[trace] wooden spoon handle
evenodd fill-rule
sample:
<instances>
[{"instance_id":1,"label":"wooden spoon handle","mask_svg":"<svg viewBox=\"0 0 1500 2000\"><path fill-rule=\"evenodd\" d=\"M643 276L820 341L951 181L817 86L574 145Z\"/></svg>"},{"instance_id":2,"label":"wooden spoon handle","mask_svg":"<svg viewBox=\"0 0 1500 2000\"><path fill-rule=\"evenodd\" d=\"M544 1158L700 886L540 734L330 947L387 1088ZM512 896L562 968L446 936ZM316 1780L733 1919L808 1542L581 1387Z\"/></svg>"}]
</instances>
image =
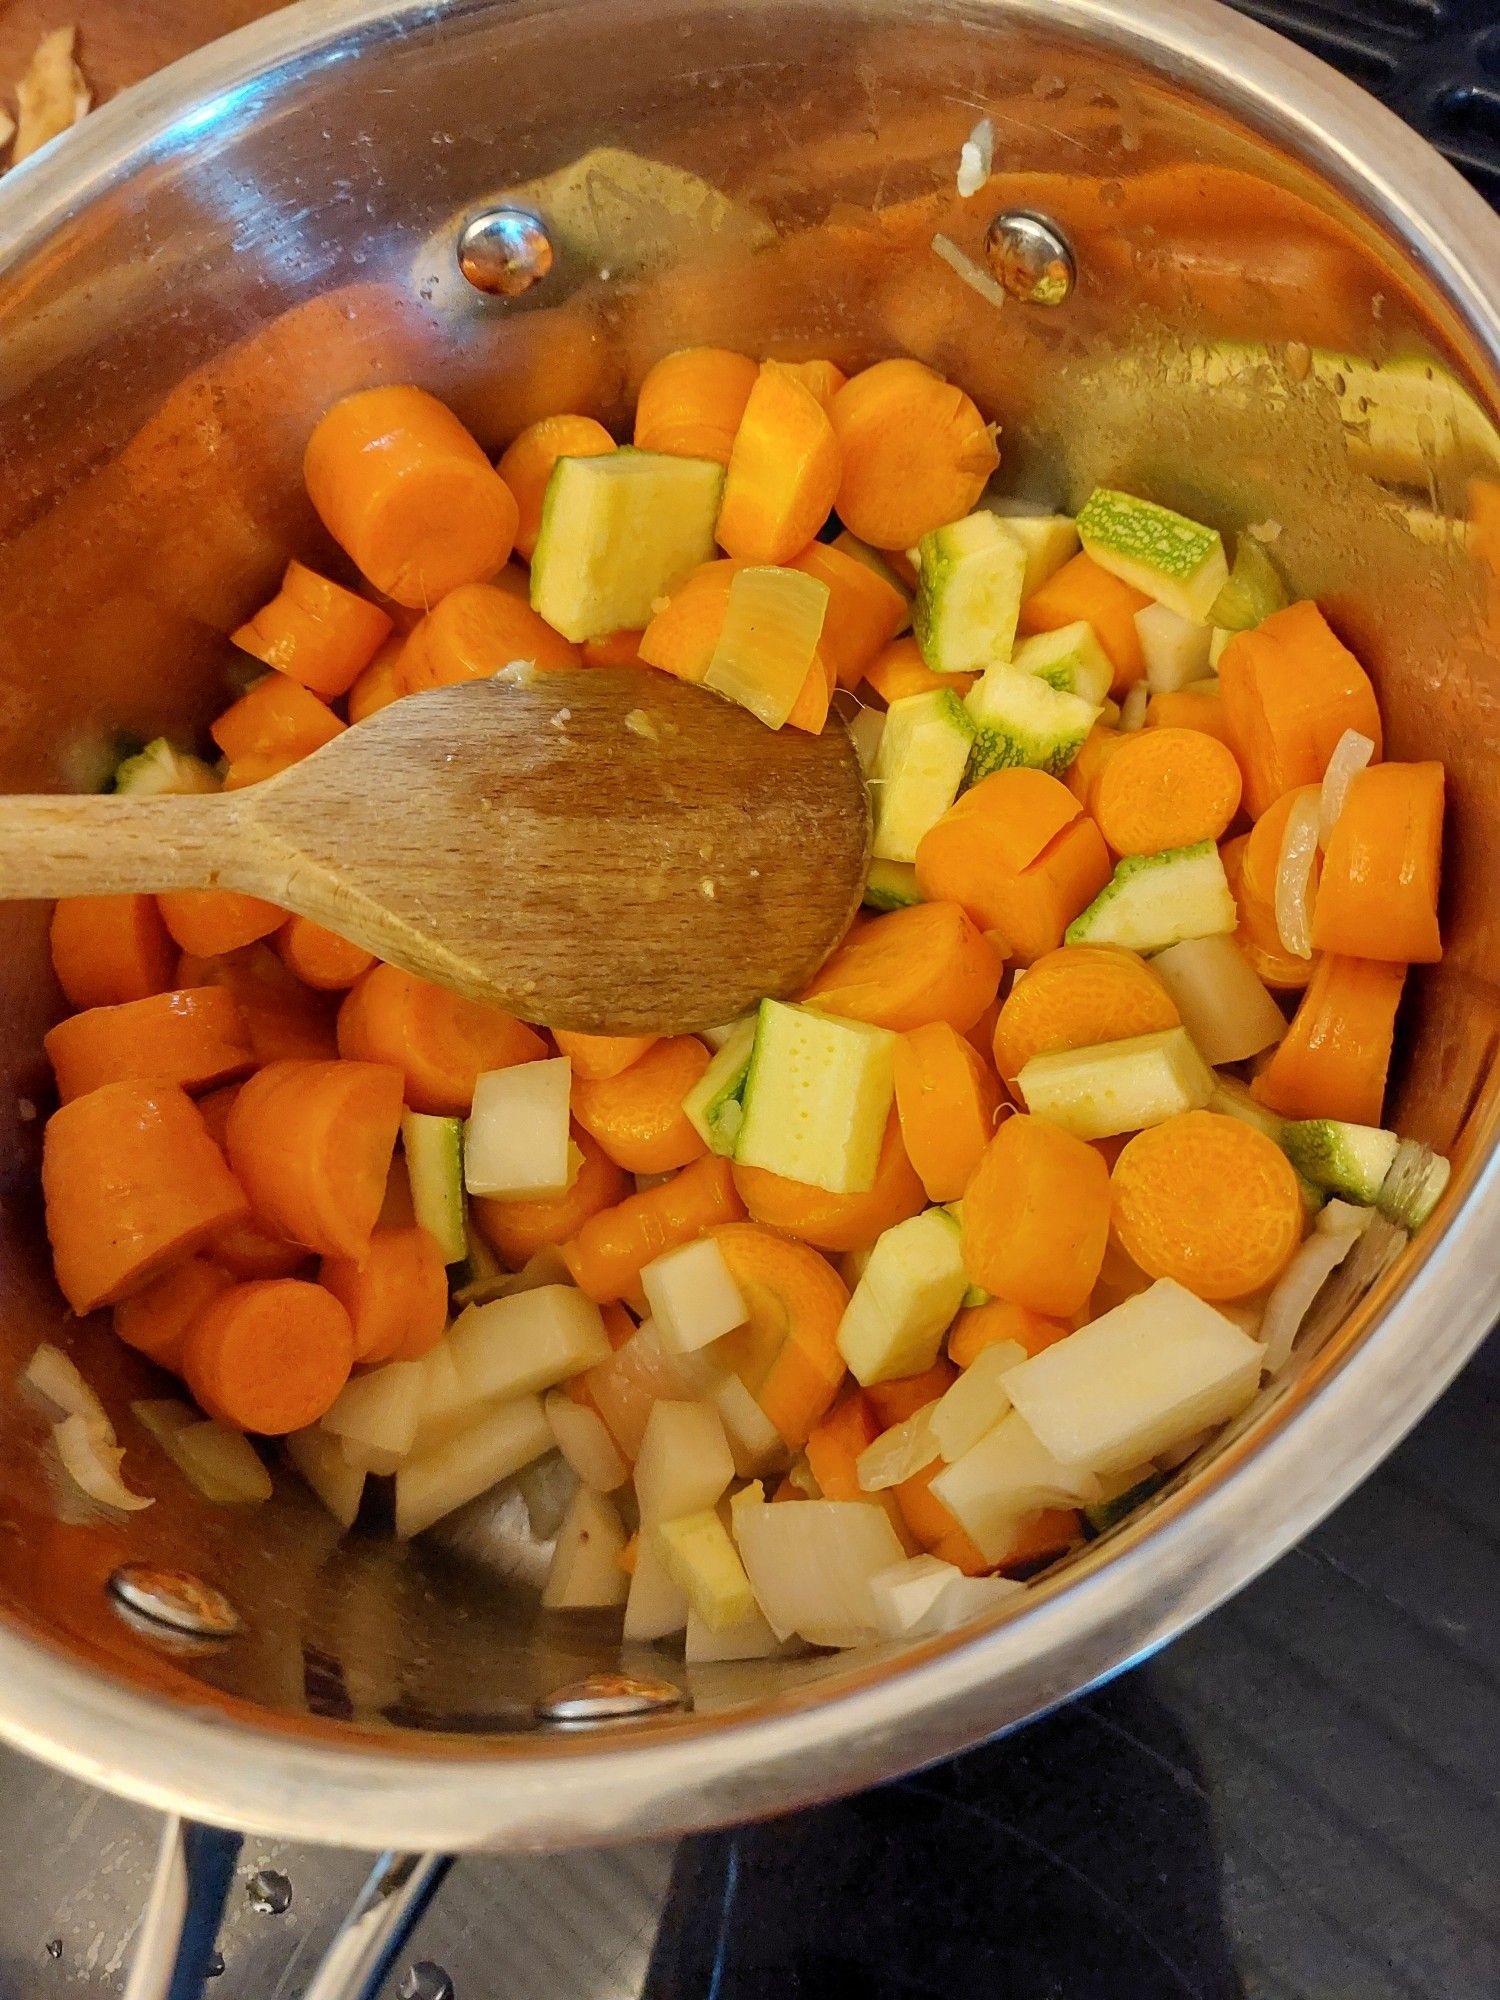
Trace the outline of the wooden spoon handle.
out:
<instances>
[{"instance_id":1,"label":"wooden spoon handle","mask_svg":"<svg viewBox=\"0 0 1500 2000\"><path fill-rule=\"evenodd\" d=\"M219 886L240 887L243 833L232 795L176 796L142 799L112 795L0 796L0 900L38 899L59 896L130 893Z\"/></svg>"}]
</instances>

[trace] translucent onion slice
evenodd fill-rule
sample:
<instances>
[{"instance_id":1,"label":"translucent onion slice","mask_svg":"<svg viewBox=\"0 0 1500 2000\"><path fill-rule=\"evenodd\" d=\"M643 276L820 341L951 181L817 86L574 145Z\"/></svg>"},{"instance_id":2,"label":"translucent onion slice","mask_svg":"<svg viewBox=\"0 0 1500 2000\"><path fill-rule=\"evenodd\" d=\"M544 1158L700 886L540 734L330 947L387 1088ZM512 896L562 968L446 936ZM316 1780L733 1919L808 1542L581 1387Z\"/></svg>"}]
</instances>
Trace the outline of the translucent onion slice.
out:
<instances>
[{"instance_id":1,"label":"translucent onion slice","mask_svg":"<svg viewBox=\"0 0 1500 2000\"><path fill-rule=\"evenodd\" d=\"M934 1462L940 1455L940 1445L930 1423L936 1404L935 1400L917 1411L909 1418L883 1432L858 1457L856 1468L859 1485L864 1492L879 1492L900 1484Z\"/></svg>"},{"instance_id":2,"label":"translucent onion slice","mask_svg":"<svg viewBox=\"0 0 1500 2000\"><path fill-rule=\"evenodd\" d=\"M63 1351L51 1343L42 1343L33 1352L20 1378L21 1384L67 1416L78 1416L113 1437L112 1425L101 1401Z\"/></svg>"},{"instance_id":3,"label":"translucent onion slice","mask_svg":"<svg viewBox=\"0 0 1500 2000\"><path fill-rule=\"evenodd\" d=\"M1312 956L1311 931L1312 908L1311 875L1318 850L1319 798L1313 794L1298 798L1289 814L1281 846L1275 887L1274 908L1278 934L1284 949L1305 960Z\"/></svg>"},{"instance_id":4,"label":"translucent onion slice","mask_svg":"<svg viewBox=\"0 0 1500 2000\"><path fill-rule=\"evenodd\" d=\"M76 1412L53 1427L53 1434L62 1464L73 1483L93 1502L124 1512L140 1511L155 1504L153 1498L134 1493L125 1486L118 1470L124 1455L107 1423L101 1427Z\"/></svg>"},{"instance_id":5,"label":"translucent onion slice","mask_svg":"<svg viewBox=\"0 0 1500 2000\"><path fill-rule=\"evenodd\" d=\"M1291 1357L1298 1332L1319 1291L1335 1269L1343 1262L1359 1237L1360 1230L1315 1231L1298 1250L1267 1299L1260 1332L1264 1343L1263 1372L1271 1377L1279 1373Z\"/></svg>"},{"instance_id":6,"label":"translucent onion slice","mask_svg":"<svg viewBox=\"0 0 1500 2000\"><path fill-rule=\"evenodd\" d=\"M1345 731L1336 744L1325 772L1318 807L1318 845L1325 850L1334 827L1342 813L1353 778L1369 764L1376 750L1373 740L1351 729Z\"/></svg>"},{"instance_id":7,"label":"translucent onion slice","mask_svg":"<svg viewBox=\"0 0 1500 2000\"><path fill-rule=\"evenodd\" d=\"M1135 683L1128 691L1121 706L1119 726L1122 732L1133 732L1144 726L1151 691L1145 681L1141 680Z\"/></svg>"}]
</instances>

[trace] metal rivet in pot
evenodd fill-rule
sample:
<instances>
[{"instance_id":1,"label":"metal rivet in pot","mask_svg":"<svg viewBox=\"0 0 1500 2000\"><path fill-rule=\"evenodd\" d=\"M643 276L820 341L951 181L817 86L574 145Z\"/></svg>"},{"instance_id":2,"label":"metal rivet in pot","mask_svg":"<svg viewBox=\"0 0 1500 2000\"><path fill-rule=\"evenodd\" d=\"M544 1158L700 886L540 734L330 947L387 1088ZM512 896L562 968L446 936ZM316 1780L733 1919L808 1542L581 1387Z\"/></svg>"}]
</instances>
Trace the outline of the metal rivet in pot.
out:
<instances>
[{"instance_id":1,"label":"metal rivet in pot","mask_svg":"<svg viewBox=\"0 0 1500 2000\"><path fill-rule=\"evenodd\" d=\"M990 224L985 237L985 254L991 272L1008 295L1023 303L1055 306L1065 302L1076 282L1076 266L1071 248L1055 224L1046 218L1029 211L1002 211Z\"/></svg>"},{"instance_id":2,"label":"metal rivet in pot","mask_svg":"<svg viewBox=\"0 0 1500 2000\"><path fill-rule=\"evenodd\" d=\"M107 1589L119 1605L140 1618L193 1638L223 1640L242 1632L244 1623L230 1601L219 1590L188 1572L141 1563L121 1565L109 1578Z\"/></svg>"},{"instance_id":3,"label":"metal rivet in pot","mask_svg":"<svg viewBox=\"0 0 1500 2000\"><path fill-rule=\"evenodd\" d=\"M539 1720L567 1727L589 1727L688 1707L690 1699L684 1690L670 1681L601 1673L562 1687L535 1704Z\"/></svg>"},{"instance_id":4,"label":"metal rivet in pot","mask_svg":"<svg viewBox=\"0 0 1500 2000\"><path fill-rule=\"evenodd\" d=\"M542 222L526 211L497 207L474 216L465 224L458 242L458 263L463 276L476 290L491 296L510 298L519 297L549 275L554 263L554 249Z\"/></svg>"}]
</instances>

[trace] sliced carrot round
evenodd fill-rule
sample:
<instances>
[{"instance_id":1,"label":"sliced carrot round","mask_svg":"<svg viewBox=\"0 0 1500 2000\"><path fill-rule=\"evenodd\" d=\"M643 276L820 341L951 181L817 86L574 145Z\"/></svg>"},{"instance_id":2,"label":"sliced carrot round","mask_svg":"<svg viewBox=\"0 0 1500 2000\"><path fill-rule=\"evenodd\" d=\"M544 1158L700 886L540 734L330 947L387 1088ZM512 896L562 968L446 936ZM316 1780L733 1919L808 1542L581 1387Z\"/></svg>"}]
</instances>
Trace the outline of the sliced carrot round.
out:
<instances>
[{"instance_id":1,"label":"sliced carrot round","mask_svg":"<svg viewBox=\"0 0 1500 2000\"><path fill-rule=\"evenodd\" d=\"M915 638L908 635L893 640L864 667L862 677L889 706L898 700L916 694L948 690L961 696L969 692L978 676L970 674L939 674L925 665Z\"/></svg>"},{"instance_id":2,"label":"sliced carrot round","mask_svg":"<svg viewBox=\"0 0 1500 2000\"><path fill-rule=\"evenodd\" d=\"M1331 1118L1373 1126L1381 1123L1396 1015L1407 969L1400 964L1326 954L1317 955L1306 990L1286 1034L1250 1086L1257 1099L1290 1119Z\"/></svg>"},{"instance_id":3,"label":"sliced carrot round","mask_svg":"<svg viewBox=\"0 0 1500 2000\"><path fill-rule=\"evenodd\" d=\"M840 1253L867 1248L887 1229L921 1211L927 1204L925 1191L902 1143L899 1119L894 1109L886 1128L872 1189L860 1194L833 1194L755 1167L735 1165L733 1182L748 1212L757 1222L827 1251Z\"/></svg>"},{"instance_id":4,"label":"sliced carrot round","mask_svg":"<svg viewBox=\"0 0 1500 2000\"><path fill-rule=\"evenodd\" d=\"M692 1036L658 1040L630 1066L612 1077L597 1079L574 1076L572 1100L573 1116L617 1165L633 1173L661 1173L683 1166L706 1151L704 1140L682 1111L683 1099L704 1074L711 1060L707 1047Z\"/></svg>"},{"instance_id":5,"label":"sliced carrot round","mask_svg":"<svg viewBox=\"0 0 1500 2000\"><path fill-rule=\"evenodd\" d=\"M132 1078L153 1079L192 1090L211 1086L245 1074L255 1061L241 1012L230 992L209 986L158 994L114 1006L93 1008L66 1018L46 1033L43 1046L53 1067L61 1100L65 1103L109 1083Z\"/></svg>"},{"instance_id":6,"label":"sliced carrot round","mask_svg":"<svg viewBox=\"0 0 1500 2000\"><path fill-rule=\"evenodd\" d=\"M185 952L178 966L178 985L223 987L234 998L243 1020L257 1064L287 1059L333 1060L337 1053L334 1029L334 1006L328 997L304 985L287 967L269 943L258 942L230 953L204 957Z\"/></svg>"},{"instance_id":7,"label":"sliced carrot round","mask_svg":"<svg viewBox=\"0 0 1500 2000\"><path fill-rule=\"evenodd\" d=\"M434 1347L446 1329L448 1310L447 1272L438 1242L426 1229L414 1227L375 1228L362 1259L324 1257L318 1279L344 1307L352 1326L355 1361L366 1364L419 1360Z\"/></svg>"},{"instance_id":8,"label":"sliced carrot round","mask_svg":"<svg viewBox=\"0 0 1500 2000\"><path fill-rule=\"evenodd\" d=\"M587 1220L563 1249L564 1258L579 1288L601 1305L638 1294L642 1267L665 1251L688 1242L717 1224L743 1218L744 1210L726 1159L711 1155L700 1158L664 1182L630 1196Z\"/></svg>"},{"instance_id":9,"label":"sliced carrot round","mask_svg":"<svg viewBox=\"0 0 1500 2000\"><path fill-rule=\"evenodd\" d=\"M227 1116L226 1149L258 1222L271 1233L323 1255L362 1258L382 1206L402 1110L401 1073L389 1066L357 1061L315 1062L286 1061L266 1065L242 1087Z\"/></svg>"},{"instance_id":10,"label":"sliced carrot round","mask_svg":"<svg viewBox=\"0 0 1500 2000\"><path fill-rule=\"evenodd\" d=\"M1089 1144L1037 1117L1023 1114L1011 1117L1000 1125L964 1195L962 1223L964 1265L971 1281L987 1291L1050 1317L1064 1318L1083 1308L1094 1286L1104 1257L1110 1222L1109 1173L1102 1158Z\"/></svg>"},{"instance_id":11,"label":"sliced carrot round","mask_svg":"<svg viewBox=\"0 0 1500 2000\"><path fill-rule=\"evenodd\" d=\"M480 1074L544 1058L547 1047L538 1034L502 1010L485 1006L391 966L377 964L358 979L339 1010L337 1033L340 1052L352 1060L393 1066L404 1076L407 1104L416 1111L441 1115L463 1115L471 1108L475 1083Z\"/></svg>"},{"instance_id":12,"label":"sliced carrot round","mask_svg":"<svg viewBox=\"0 0 1500 2000\"><path fill-rule=\"evenodd\" d=\"M1202 730L1160 727L1129 733L1100 772L1093 789L1091 811L1110 847L1119 855L1152 854L1221 838L1238 811L1242 786L1240 767L1228 746Z\"/></svg>"},{"instance_id":13,"label":"sliced carrot round","mask_svg":"<svg viewBox=\"0 0 1500 2000\"><path fill-rule=\"evenodd\" d=\"M1160 979L1136 953L1114 946L1063 946L1037 960L1015 984L1000 1009L993 1047L997 1070L1009 1085L1034 1056L1163 1031L1179 1025L1180 1015Z\"/></svg>"},{"instance_id":14,"label":"sliced carrot round","mask_svg":"<svg viewBox=\"0 0 1500 2000\"><path fill-rule=\"evenodd\" d=\"M623 1202L634 1190L630 1175L610 1159L587 1131L576 1127L573 1137L583 1158L572 1184L562 1195L532 1199L475 1198L472 1205L477 1226L510 1269L519 1271L541 1247L566 1243L594 1216Z\"/></svg>"},{"instance_id":15,"label":"sliced carrot round","mask_svg":"<svg viewBox=\"0 0 1500 2000\"><path fill-rule=\"evenodd\" d=\"M235 1280L222 1266L203 1257L191 1257L114 1307L113 1326L118 1339L163 1367L178 1372L190 1330L211 1302L232 1286Z\"/></svg>"},{"instance_id":16,"label":"sliced carrot round","mask_svg":"<svg viewBox=\"0 0 1500 2000\"><path fill-rule=\"evenodd\" d=\"M840 451L829 416L812 391L783 365L770 360L762 366L746 404L728 462L715 536L729 556L754 564L785 565L808 546L831 514L840 479Z\"/></svg>"},{"instance_id":17,"label":"sliced carrot round","mask_svg":"<svg viewBox=\"0 0 1500 2000\"><path fill-rule=\"evenodd\" d=\"M271 934L285 921L287 913L268 901L239 892L219 889L161 892L156 899L166 930L182 950L205 958L239 949Z\"/></svg>"},{"instance_id":18,"label":"sliced carrot round","mask_svg":"<svg viewBox=\"0 0 1500 2000\"><path fill-rule=\"evenodd\" d=\"M1440 762L1382 763L1357 773L1329 838L1312 922L1312 943L1318 950L1401 963L1434 963L1443 956L1438 916L1444 801L1444 768Z\"/></svg>"},{"instance_id":19,"label":"sliced carrot round","mask_svg":"<svg viewBox=\"0 0 1500 2000\"><path fill-rule=\"evenodd\" d=\"M900 1036L894 1051L895 1097L904 1146L931 1202L944 1203L960 1198L993 1132L1000 1096L997 1080L976 1050L946 1022L933 1022Z\"/></svg>"},{"instance_id":20,"label":"sliced carrot round","mask_svg":"<svg viewBox=\"0 0 1500 2000\"><path fill-rule=\"evenodd\" d=\"M346 704L349 723L356 725L410 692L403 675L402 666L406 634L394 634L380 649L349 690Z\"/></svg>"},{"instance_id":21,"label":"sliced carrot round","mask_svg":"<svg viewBox=\"0 0 1500 2000\"><path fill-rule=\"evenodd\" d=\"M965 1034L996 996L1002 965L996 951L955 902L932 901L875 918L854 930L817 973L801 997L822 1011L904 1032L939 1019Z\"/></svg>"},{"instance_id":22,"label":"sliced carrot round","mask_svg":"<svg viewBox=\"0 0 1500 2000\"><path fill-rule=\"evenodd\" d=\"M634 419L634 443L638 449L714 460L727 466L745 408L760 372L757 362L748 356L725 349L701 347L672 352L653 365L641 382Z\"/></svg>"},{"instance_id":23,"label":"sliced carrot round","mask_svg":"<svg viewBox=\"0 0 1500 2000\"><path fill-rule=\"evenodd\" d=\"M833 399L828 413L842 454L836 504L839 517L855 536L878 549L906 551L928 531L958 519L972 510L1000 459L992 433L971 398L918 361L902 358L879 362L852 377Z\"/></svg>"},{"instance_id":24,"label":"sliced carrot round","mask_svg":"<svg viewBox=\"0 0 1500 2000\"><path fill-rule=\"evenodd\" d=\"M50 929L52 963L66 1000L76 1009L116 1005L164 992L173 985L176 951L152 895L129 894L64 898L55 904Z\"/></svg>"},{"instance_id":25,"label":"sliced carrot round","mask_svg":"<svg viewBox=\"0 0 1500 2000\"><path fill-rule=\"evenodd\" d=\"M553 1034L559 1053L570 1059L575 1077L593 1080L614 1078L637 1061L660 1039L653 1035L631 1036L606 1036L554 1030Z\"/></svg>"},{"instance_id":26,"label":"sliced carrot round","mask_svg":"<svg viewBox=\"0 0 1500 2000\"><path fill-rule=\"evenodd\" d=\"M195 1398L210 1416L243 1431L278 1437L310 1425L327 1412L348 1380L354 1357L353 1333L346 1309L322 1286L293 1278L237 1285L211 1303L191 1329L183 1358L184 1375Z\"/></svg>"},{"instance_id":27,"label":"sliced carrot round","mask_svg":"<svg viewBox=\"0 0 1500 2000\"><path fill-rule=\"evenodd\" d=\"M847 1372L837 1346L837 1330L850 1295L835 1271L816 1251L750 1222L717 1228L713 1233L748 1309L744 1326L724 1339L717 1351L740 1377L788 1445L798 1449L832 1401Z\"/></svg>"},{"instance_id":28,"label":"sliced carrot round","mask_svg":"<svg viewBox=\"0 0 1500 2000\"><path fill-rule=\"evenodd\" d=\"M490 678L514 662L525 662L543 672L580 665L580 653L522 600L505 589L485 582L454 588L421 621L406 639L401 660L401 676L408 692L420 692L469 680Z\"/></svg>"},{"instance_id":29,"label":"sliced carrot round","mask_svg":"<svg viewBox=\"0 0 1500 2000\"><path fill-rule=\"evenodd\" d=\"M1243 1120L1205 1110L1178 1114L1134 1136L1121 1152L1110 1178L1113 1225L1123 1249L1149 1277L1173 1279L1205 1300L1241 1299L1275 1282L1296 1249L1304 1232L1305 1214L1296 1175L1277 1143Z\"/></svg>"},{"instance_id":30,"label":"sliced carrot round","mask_svg":"<svg viewBox=\"0 0 1500 2000\"><path fill-rule=\"evenodd\" d=\"M375 963L372 953L307 918L293 916L276 936L276 947L287 968L304 983L320 991L343 991Z\"/></svg>"},{"instance_id":31,"label":"sliced carrot round","mask_svg":"<svg viewBox=\"0 0 1500 2000\"><path fill-rule=\"evenodd\" d=\"M288 565L279 593L230 636L233 644L327 700L345 694L391 632L392 619L376 605L294 560Z\"/></svg>"},{"instance_id":32,"label":"sliced carrot round","mask_svg":"<svg viewBox=\"0 0 1500 2000\"><path fill-rule=\"evenodd\" d=\"M700 684L707 673L725 621L730 587L736 574L746 565L725 558L700 565L668 598L641 633L639 660L691 683Z\"/></svg>"}]
</instances>

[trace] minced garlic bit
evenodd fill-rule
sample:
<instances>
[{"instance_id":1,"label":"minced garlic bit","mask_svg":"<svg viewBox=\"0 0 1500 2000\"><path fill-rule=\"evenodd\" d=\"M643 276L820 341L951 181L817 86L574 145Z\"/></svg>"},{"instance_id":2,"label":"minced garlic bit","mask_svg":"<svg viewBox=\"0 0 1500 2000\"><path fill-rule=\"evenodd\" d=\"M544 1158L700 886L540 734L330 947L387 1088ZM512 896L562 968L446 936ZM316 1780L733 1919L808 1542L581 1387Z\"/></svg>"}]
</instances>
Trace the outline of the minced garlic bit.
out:
<instances>
[{"instance_id":1,"label":"minced garlic bit","mask_svg":"<svg viewBox=\"0 0 1500 2000\"><path fill-rule=\"evenodd\" d=\"M571 719L571 710L565 707L558 710L550 719L550 723L553 728L561 731L565 729L567 724Z\"/></svg>"},{"instance_id":2,"label":"minced garlic bit","mask_svg":"<svg viewBox=\"0 0 1500 2000\"><path fill-rule=\"evenodd\" d=\"M498 671L494 678L499 681L522 686L529 685L536 676L537 670L533 662L528 660L518 660L509 663Z\"/></svg>"},{"instance_id":3,"label":"minced garlic bit","mask_svg":"<svg viewBox=\"0 0 1500 2000\"><path fill-rule=\"evenodd\" d=\"M707 900L714 900L716 895L716 888L713 879L706 877L701 879L699 886L700 894Z\"/></svg>"},{"instance_id":4,"label":"minced garlic bit","mask_svg":"<svg viewBox=\"0 0 1500 2000\"><path fill-rule=\"evenodd\" d=\"M77 28L69 26L54 30L42 39L16 89L18 115L11 164L19 164L81 119L88 111L92 101L90 90L74 58Z\"/></svg>"},{"instance_id":5,"label":"minced garlic bit","mask_svg":"<svg viewBox=\"0 0 1500 2000\"><path fill-rule=\"evenodd\" d=\"M968 199L981 190L989 178L993 164L994 130L989 118L980 118L961 148L957 177L957 192L961 198Z\"/></svg>"},{"instance_id":6,"label":"minced garlic bit","mask_svg":"<svg viewBox=\"0 0 1500 2000\"><path fill-rule=\"evenodd\" d=\"M637 708L628 712L624 718L624 727L631 732L653 742L659 740L659 732L651 716L644 710Z\"/></svg>"},{"instance_id":7,"label":"minced garlic bit","mask_svg":"<svg viewBox=\"0 0 1500 2000\"><path fill-rule=\"evenodd\" d=\"M37 1105L27 1097L20 1097L17 1101L17 1114L20 1121L24 1123L34 1122L38 1115Z\"/></svg>"},{"instance_id":8,"label":"minced garlic bit","mask_svg":"<svg viewBox=\"0 0 1500 2000\"><path fill-rule=\"evenodd\" d=\"M1250 524L1245 531L1250 538L1259 543L1264 544L1274 543L1282 534L1282 524L1274 520L1269 520L1264 522Z\"/></svg>"}]
</instances>

